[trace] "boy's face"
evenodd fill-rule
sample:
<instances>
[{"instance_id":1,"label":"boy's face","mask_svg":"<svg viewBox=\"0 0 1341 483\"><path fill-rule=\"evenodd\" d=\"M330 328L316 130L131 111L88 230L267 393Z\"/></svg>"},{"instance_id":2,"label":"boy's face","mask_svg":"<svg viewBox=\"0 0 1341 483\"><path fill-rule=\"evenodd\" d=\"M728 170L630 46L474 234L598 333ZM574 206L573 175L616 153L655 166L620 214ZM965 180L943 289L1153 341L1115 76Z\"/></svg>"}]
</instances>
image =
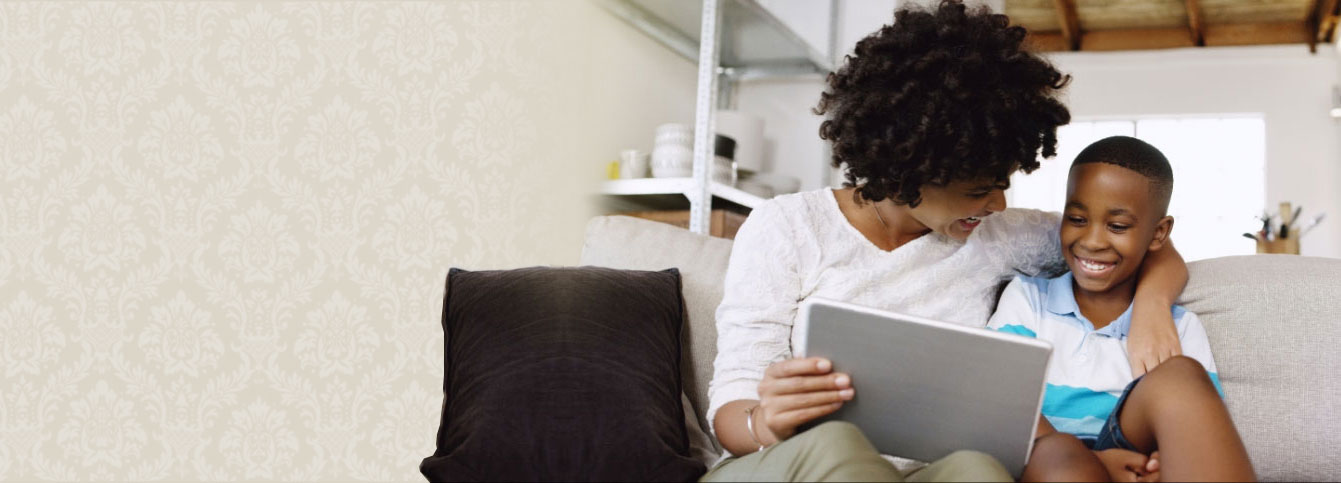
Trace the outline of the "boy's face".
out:
<instances>
[{"instance_id":1,"label":"boy's face","mask_svg":"<svg viewBox=\"0 0 1341 483\"><path fill-rule=\"evenodd\" d=\"M1064 257L1080 289L1093 293L1105 292L1118 288L1134 288L1135 276L1147 252L1162 248L1172 227L1173 219L1160 213L1152 197L1156 195L1148 178L1130 169L1104 163L1087 163L1072 167L1068 182L1067 199L1060 231L1060 237Z\"/></svg>"},{"instance_id":2,"label":"boy's face","mask_svg":"<svg viewBox=\"0 0 1341 483\"><path fill-rule=\"evenodd\" d=\"M988 179L965 181L953 181L944 186L924 185L921 189L921 203L909 211L918 222L936 232L956 240L964 241L981 222L982 218L1006 208L1004 191L1008 186L1008 180L996 181Z\"/></svg>"}]
</instances>

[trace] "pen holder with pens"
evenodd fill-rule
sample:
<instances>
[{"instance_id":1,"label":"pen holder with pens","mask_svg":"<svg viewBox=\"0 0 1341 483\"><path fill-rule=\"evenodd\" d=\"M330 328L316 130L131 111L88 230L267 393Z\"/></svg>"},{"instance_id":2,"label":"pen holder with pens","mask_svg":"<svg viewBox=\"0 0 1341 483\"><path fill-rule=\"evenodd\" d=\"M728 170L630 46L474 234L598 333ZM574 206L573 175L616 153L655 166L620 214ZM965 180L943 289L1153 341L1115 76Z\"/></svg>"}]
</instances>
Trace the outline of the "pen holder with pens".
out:
<instances>
[{"instance_id":1,"label":"pen holder with pens","mask_svg":"<svg viewBox=\"0 0 1341 483\"><path fill-rule=\"evenodd\" d=\"M1302 207L1292 209L1290 202L1283 202L1279 204L1280 218L1278 224L1273 216L1268 213L1259 218L1263 222L1262 229L1255 234L1246 232L1244 236L1256 240L1257 254L1300 254L1300 246L1299 239L1323 220L1324 214L1319 214L1307 222L1299 224Z\"/></svg>"},{"instance_id":2,"label":"pen holder with pens","mask_svg":"<svg viewBox=\"0 0 1341 483\"><path fill-rule=\"evenodd\" d=\"M1300 254L1299 238L1283 238L1285 239L1263 240L1257 240L1257 253L1262 254L1291 254L1296 255Z\"/></svg>"}]
</instances>

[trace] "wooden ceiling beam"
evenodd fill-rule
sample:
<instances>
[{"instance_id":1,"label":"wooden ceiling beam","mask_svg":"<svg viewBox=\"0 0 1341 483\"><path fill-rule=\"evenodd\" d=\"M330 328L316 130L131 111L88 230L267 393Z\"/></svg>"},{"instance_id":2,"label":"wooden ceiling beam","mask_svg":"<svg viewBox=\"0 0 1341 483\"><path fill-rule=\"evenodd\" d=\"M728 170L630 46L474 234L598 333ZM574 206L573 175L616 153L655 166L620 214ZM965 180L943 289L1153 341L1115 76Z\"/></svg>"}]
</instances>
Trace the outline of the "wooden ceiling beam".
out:
<instances>
[{"instance_id":1,"label":"wooden ceiling beam","mask_svg":"<svg viewBox=\"0 0 1341 483\"><path fill-rule=\"evenodd\" d=\"M1185 0L1185 8L1188 18L1189 29L1194 44L1198 46L1205 46L1204 31L1200 6L1198 0Z\"/></svg>"},{"instance_id":2,"label":"wooden ceiling beam","mask_svg":"<svg viewBox=\"0 0 1341 483\"><path fill-rule=\"evenodd\" d=\"M1077 51L1081 49L1082 36L1076 11L1074 0L1053 0L1061 30L1067 44L1072 51Z\"/></svg>"},{"instance_id":3,"label":"wooden ceiling beam","mask_svg":"<svg viewBox=\"0 0 1341 483\"><path fill-rule=\"evenodd\" d=\"M1337 0L1315 0L1314 9L1310 13L1307 24L1310 34L1309 46L1311 52L1316 52L1316 44L1330 42L1336 23Z\"/></svg>"},{"instance_id":4,"label":"wooden ceiling beam","mask_svg":"<svg viewBox=\"0 0 1341 483\"><path fill-rule=\"evenodd\" d=\"M1206 46L1293 44L1305 44L1313 33L1298 22L1209 25L1203 26L1203 39ZM1152 29L1097 30L1086 32L1081 47L1085 51L1146 50L1191 47L1195 45L1185 29L1181 28ZM1063 51L1070 50L1065 34L1060 32L1030 32L1028 41L1036 51Z\"/></svg>"},{"instance_id":5,"label":"wooden ceiling beam","mask_svg":"<svg viewBox=\"0 0 1341 483\"><path fill-rule=\"evenodd\" d=\"M1317 38L1316 33L1319 29L1321 16L1322 0L1312 0L1309 7L1307 16L1305 20L1305 27L1308 32L1312 33L1308 42L1310 53L1316 53Z\"/></svg>"},{"instance_id":6,"label":"wooden ceiling beam","mask_svg":"<svg viewBox=\"0 0 1341 483\"><path fill-rule=\"evenodd\" d=\"M1196 45L1188 35L1186 29L1180 28L1164 28L1160 29L1104 30L1089 31L1081 48L1087 51L1143 50L1192 47Z\"/></svg>"},{"instance_id":7,"label":"wooden ceiling beam","mask_svg":"<svg viewBox=\"0 0 1341 483\"><path fill-rule=\"evenodd\" d=\"M1231 24L1208 26L1205 39L1206 45L1213 46L1292 44L1307 43L1313 34L1297 22L1281 22L1277 23Z\"/></svg>"},{"instance_id":8,"label":"wooden ceiling beam","mask_svg":"<svg viewBox=\"0 0 1341 483\"><path fill-rule=\"evenodd\" d=\"M1030 31L1026 39L1030 49L1037 52L1059 52L1070 51L1070 44L1063 34L1059 32L1040 32Z\"/></svg>"}]
</instances>

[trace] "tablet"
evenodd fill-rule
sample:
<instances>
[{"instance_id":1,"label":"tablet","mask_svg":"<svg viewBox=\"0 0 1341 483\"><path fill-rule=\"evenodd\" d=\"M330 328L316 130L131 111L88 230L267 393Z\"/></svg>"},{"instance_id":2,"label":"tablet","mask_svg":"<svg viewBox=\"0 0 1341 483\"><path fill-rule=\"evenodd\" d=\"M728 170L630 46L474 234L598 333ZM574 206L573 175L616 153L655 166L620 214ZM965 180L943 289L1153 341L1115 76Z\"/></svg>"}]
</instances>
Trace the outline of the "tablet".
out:
<instances>
[{"instance_id":1,"label":"tablet","mask_svg":"<svg viewBox=\"0 0 1341 483\"><path fill-rule=\"evenodd\" d=\"M799 354L830 359L836 371L851 374L856 396L834 413L807 424L806 428L832 419L856 424L882 454L932 462L958 450L977 450L995 457L1018 479L1029 457L1042 401L1051 345L1036 339L909 316L822 299L809 299L801 304L798 316L805 319L806 337Z\"/></svg>"}]
</instances>

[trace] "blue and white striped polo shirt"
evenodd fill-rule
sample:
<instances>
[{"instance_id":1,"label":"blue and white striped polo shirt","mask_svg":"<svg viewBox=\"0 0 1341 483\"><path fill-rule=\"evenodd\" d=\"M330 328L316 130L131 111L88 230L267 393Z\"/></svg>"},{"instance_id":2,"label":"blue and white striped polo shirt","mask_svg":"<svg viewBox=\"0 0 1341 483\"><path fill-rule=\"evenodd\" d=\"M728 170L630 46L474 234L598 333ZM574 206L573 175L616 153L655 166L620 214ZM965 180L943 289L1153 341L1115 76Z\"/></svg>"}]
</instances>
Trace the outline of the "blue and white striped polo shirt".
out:
<instances>
[{"instance_id":1,"label":"blue and white striped polo shirt","mask_svg":"<svg viewBox=\"0 0 1341 483\"><path fill-rule=\"evenodd\" d=\"M1073 434L1081 438L1096 438L1126 386L1133 380L1126 347L1132 314L1131 306L1116 320L1099 330L1081 314L1074 297L1072 273L1068 273L1056 278L1016 277L1004 290L997 308L988 325L990 329L1032 337L1050 342L1054 349L1049 363L1042 413L1057 430ZM1223 396L1208 338L1197 316L1179 306L1172 306L1172 312L1184 355L1200 362L1206 369L1218 392Z\"/></svg>"}]
</instances>

